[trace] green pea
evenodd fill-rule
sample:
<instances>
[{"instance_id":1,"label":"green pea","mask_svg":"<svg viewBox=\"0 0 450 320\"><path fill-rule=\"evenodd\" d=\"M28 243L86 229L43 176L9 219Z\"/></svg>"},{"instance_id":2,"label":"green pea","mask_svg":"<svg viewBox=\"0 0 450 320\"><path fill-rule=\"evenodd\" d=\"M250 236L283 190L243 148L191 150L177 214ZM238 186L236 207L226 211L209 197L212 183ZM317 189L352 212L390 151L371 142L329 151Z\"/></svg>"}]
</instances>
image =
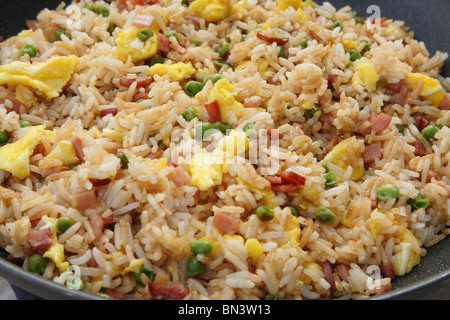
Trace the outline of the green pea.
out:
<instances>
[{"instance_id":1,"label":"green pea","mask_svg":"<svg viewBox=\"0 0 450 320\"><path fill-rule=\"evenodd\" d=\"M303 39L300 43L300 46L304 49L308 47L308 41L307 39Z\"/></svg>"},{"instance_id":2,"label":"green pea","mask_svg":"<svg viewBox=\"0 0 450 320\"><path fill-rule=\"evenodd\" d=\"M338 21L336 22L332 25L331 30L335 30L334 29L339 27L339 29L340 27L342 31L343 30L343 26L342 22Z\"/></svg>"},{"instance_id":3,"label":"green pea","mask_svg":"<svg viewBox=\"0 0 450 320\"><path fill-rule=\"evenodd\" d=\"M202 45L202 41L198 40L199 39L195 39L192 41L195 46L198 47Z\"/></svg>"},{"instance_id":4,"label":"green pea","mask_svg":"<svg viewBox=\"0 0 450 320\"><path fill-rule=\"evenodd\" d=\"M146 266L141 265L139 269L139 272L135 272L134 275L136 281L141 282L142 282L142 280L141 275L143 274L147 277L152 281L153 281L155 277L155 273L152 271L151 271L144 267Z\"/></svg>"},{"instance_id":5,"label":"green pea","mask_svg":"<svg viewBox=\"0 0 450 320\"><path fill-rule=\"evenodd\" d=\"M298 215L298 211L296 207L292 206L287 206L291 212L292 215L296 217L300 216Z\"/></svg>"},{"instance_id":6,"label":"green pea","mask_svg":"<svg viewBox=\"0 0 450 320\"><path fill-rule=\"evenodd\" d=\"M249 123L244 126L243 130L249 138L252 138L254 135L254 131L253 129L254 125L253 123Z\"/></svg>"},{"instance_id":7,"label":"green pea","mask_svg":"<svg viewBox=\"0 0 450 320\"><path fill-rule=\"evenodd\" d=\"M168 38L173 37L175 37L178 42L180 41L178 36L176 32L174 31L169 31L165 33L164 36L164 37Z\"/></svg>"},{"instance_id":8,"label":"green pea","mask_svg":"<svg viewBox=\"0 0 450 320\"><path fill-rule=\"evenodd\" d=\"M327 223L331 223L335 220L336 216L335 215L332 211L327 208L323 206L320 206L316 208L315 212L315 216L320 222Z\"/></svg>"},{"instance_id":9,"label":"green pea","mask_svg":"<svg viewBox=\"0 0 450 320\"><path fill-rule=\"evenodd\" d=\"M30 58L35 57L36 57L37 53L37 48L32 44L25 44L19 51L19 57L21 57L25 55L29 55Z\"/></svg>"},{"instance_id":10,"label":"green pea","mask_svg":"<svg viewBox=\"0 0 450 320\"><path fill-rule=\"evenodd\" d=\"M326 188L330 188L335 186L338 182L338 178L334 175L330 173L326 173L324 177L326 179L325 186Z\"/></svg>"},{"instance_id":11,"label":"green pea","mask_svg":"<svg viewBox=\"0 0 450 320\"><path fill-rule=\"evenodd\" d=\"M427 126L422 130L422 132L421 133L423 137L429 141L435 141L436 139L435 137L436 133L441 129L437 126L432 124Z\"/></svg>"},{"instance_id":12,"label":"green pea","mask_svg":"<svg viewBox=\"0 0 450 320\"><path fill-rule=\"evenodd\" d=\"M320 117L322 112L320 108L316 105L314 105L313 108L309 109L306 110L305 113L306 118L311 119L313 118L316 112L320 112L319 115L319 119Z\"/></svg>"},{"instance_id":13,"label":"green pea","mask_svg":"<svg viewBox=\"0 0 450 320\"><path fill-rule=\"evenodd\" d=\"M350 61L355 61L359 59L361 59L361 53L358 51L354 49L351 49L344 51L350 55Z\"/></svg>"},{"instance_id":14,"label":"green pea","mask_svg":"<svg viewBox=\"0 0 450 320\"><path fill-rule=\"evenodd\" d=\"M107 17L110 15L110 11L109 8L104 5L99 5L96 10L98 14L102 15L103 17Z\"/></svg>"},{"instance_id":15,"label":"green pea","mask_svg":"<svg viewBox=\"0 0 450 320\"><path fill-rule=\"evenodd\" d=\"M227 42L223 42L215 47L215 52L219 53L219 56L222 58L231 51L231 45Z\"/></svg>"},{"instance_id":16,"label":"green pea","mask_svg":"<svg viewBox=\"0 0 450 320\"><path fill-rule=\"evenodd\" d=\"M202 139L207 131L211 130L212 128L212 124L208 122L197 122L194 126L194 134L195 138L200 139Z\"/></svg>"},{"instance_id":17,"label":"green pea","mask_svg":"<svg viewBox=\"0 0 450 320\"><path fill-rule=\"evenodd\" d=\"M327 165L322 165L322 166L325 170L326 173L330 172L329 171L329 169Z\"/></svg>"},{"instance_id":18,"label":"green pea","mask_svg":"<svg viewBox=\"0 0 450 320\"><path fill-rule=\"evenodd\" d=\"M271 207L267 206L261 206L256 209L256 214L257 216L260 220L265 222L274 219L274 211Z\"/></svg>"},{"instance_id":19,"label":"green pea","mask_svg":"<svg viewBox=\"0 0 450 320\"><path fill-rule=\"evenodd\" d=\"M63 27L58 27L55 31L55 39L58 41L62 41L62 38L61 38L63 34L70 38L70 34L69 34L67 29Z\"/></svg>"},{"instance_id":20,"label":"green pea","mask_svg":"<svg viewBox=\"0 0 450 320\"><path fill-rule=\"evenodd\" d=\"M183 118L187 121L190 121L194 119L195 118L199 117L199 113L192 107L190 107L182 113Z\"/></svg>"},{"instance_id":21,"label":"green pea","mask_svg":"<svg viewBox=\"0 0 450 320\"><path fill-rule=\"evenodd\" d=\"M204 85L202 82L192 80L187 82L184 89L186 93L190 96L194 96L198 93L203 89Z\"/></svg>"},{"instance_id":22,"label":"green pea","mask_svg":"<svg viewBox=\"0 0 450 320\"><path fill-rule=\"evenodd\" d=\"M213 248L213 244L212 241L206 240L195 240L190 242L190 247L191 251L195 254L207 254L211 252Z\"/></svg>"},{"instance_id":23,"label":"green pea","mask_svg":"<svg viewBox=\"0 0 450 320\"><path fill-rule=\"evenodd\" d=\"M405 128L406 127L402 125L398 125L397 128L398 132L403 135L404 135Z\"/></svg>"},{"instance_id":24,"label":"green pea","mask_svg":"<svg viewBox=\"0 0 450 320\"><path fill-rule=\"evenodd\" d=\"M83 280L76 276L70 276L66 281L66 285L69 289L82 290L84 289L84 284Z\"/></svg>"},{"instance_id":25,"label":"green pea","mask_svg":"<svg viewBox=\"0 0 450 320\"><path fill-rule=\"evenodd\" d=\"M220 74L213 74L209 76L205 81L205 83L209 81L210 79L214 85L215 83L223 78Z\"/></svg>"},{"instance_id":26,"label":"green pea","mask_svg":"<svg viewBox=\"0 0 450 320\"><path fill-rule=\"evenodd\" d=\"M277 46L279 47L279 51L278 58L284 57L284 47L282 46Z\"/></svg>"},{"instance_id":27,"label":"green pea","mask_svg":"<svg viewBox=\"0 0 450 320\"><path fill-rule=\"evenodd\" d=\"M40 275L42 275L44 272L48 262L48 258L46 258L39 254L34 254L29 258L28 263L28 270L31 272L36 273Z\"/></svg>"},{"instance_id":28,"label":"green pea","mask_svg":"<svg viewBox=\"0 0 450 320\"><path fill-rule=\"evenodd\" d=\"M189 6L190 5L190 1L188 0L182 0L181 3L181 4L185 6Z\"/></svg>"},{"instance_id":29,"label":"green pea","mask_svg":"<svg viewBox=\"0 0 450 320\"><path fill-rule=\"evenodd\" d=\"M111 21L108 26L108 29L107 30L110 35L112 35L112 34L117 27L117 25L113 22Z\"/></svg>"},{"instance_id":30,"label":"green pea","mask_svg":"<svg viewBox=\"0 0 450 320\"><path fill-rule=\"evenodd\" d=\"M204 264L197 259L195 255L191 255L193 256L190 256L186 265L186 274L189 276L196 276L202 274L205 270L206 269Z\"/></svg>"},{"instance_id":31,"label":"green pea","mask_svg":"<svg viewBox=\"0 0 450 320\"><path fill-rule=\"evenodd\" d=\"M365 45L362 50L362 53L364 53L368 51L370 51L372 44L370 41L366 40L362 40L361 42L365 43Z\"/></svg>"},{"instance_id":32,"label":"green pea","mask_svg":"<svg viewBox=\"0 0 450 320\"><path fill-rule=\"evenodd\" d=\"M224 66L228 66L234 70L233 66L229 63L221 59L216 59L218 60L214 60L213 62L217 67L222 68Z\"/></svg>"},{"instance_id":33,"label":"green pea","mask_svg":"<svg viewBox=\"0 0 450 320\"><path fill-rule=\"evenodd\" d=\"M7 131L0 131L0 144L4 144L8 142L10 140L10 136L8 135Z\"/></svg>"},{"instance_id":34,"label":"green pea","mask_svg":"<svg viewBox=\"0 0 450 320\"><path fill-rule=\"evenodd\" d=\"M421 194L419 194L416 198L412 199L410 199L406 202L416 209L422 208L427 209L430 205L430 201L425 195Z\"/></svg>"},{"instance_id":35,"label":"green pea","mask_svg":"<svg viewBox=\"0 0 450 320\"><path fill-rule=\"evenodd\" d=\"M161 55L157 54L155 55L150 59L149 64L150 67L156 64L162 64L164 63L164 59Z\"/></svg>"},{"instance_id":36,"label":"green pea","mask_svg":"<svg viewBox=\"0 0 450 320\"><path fill-rule=\"evenodd\" d=\"M387 83L387 79L383 76L379 75L378 81L377 81L376 85L377 87L381 87L385 85Z\"/></svg>"},{"instance_id":37,"label":"green pea","mask_svg":"<svg viewBox=\"0 0 450 320\"><path fill-rule=\"evenodd\" d=\"M391 184L386 184L384 185L383 185L376 190L376 195L379 200L383 202L387 202L389 199L398 197L399 191L397 187L395 185Z\"/></svg>"},{"instance_id":38,"label":"green pea","mask_svg":"<svg viewBox=\"0 0 450 320\"><path fill-rule=\"evenodd\" d=\"M274 294L270 294L266 296L264 300L282 300L282 297L280 295Z\"/></svg>"},{"instance_id":39,"label":"green pea","mask_svg":"<svg viewBox=\"0 0 450 320\"><path fill-rule=\"evenodd\" d=\"M121 162L121 169L127 169L128 167L129 161L125 153L121 152L117 152L116 155L120 160Z\"/></svg>"},{"instance_id":40,"label":"green pea","mask_svg":"<svg viewBox=\"0 0 450 320\"><path fill-rule=\"evenodd\" d=\"M75 222L71 217L60 217L57 222L56 227L59 232L63 233L65 232L76 223Z\"/></svg>"},{"instance_id":41,"label":"green pea","mask_svg":"<svg viewBox=\"0 0 450 320\"><path fill-rule=\"evenodd\" d=\"M96 10L93 4L89 3L87 3L82 7L85 8L93 12L96 12Z\"/></svg>"},{"instance_id":42,"label":"green pea","mask_svg":"<svg viewBox=\"0 0 450 320\"><path fill-rule=\"evenodd\" d=\"M212 128L215 129L219 130L222 134L226 134L227 132L227 130L232 130L232 126L229 123L220 121L218 122L214 122L216 123L212 124Z\"/></svg>"},{"instance_id":43,"label":"green pea","mask_svg":"<svg viewBox=\"0 0 450 320\"><path fill-rule=\"evenodd\" d=\"M154 35L153 31L148 28L143 28L138 31L138 37L142 42L146 42L146 41L154 36Z\"/></svg>"},{"instance_id":44,"label":"green pea","mask_svg":"<svg viewBox=\"0 0 450 320\"><path fill-rule=\"evenodd\" d=\"M19 124L21 128L32 126L31 122L30 121L22 120L18 122L20 123Z\"/></svg>"},{"instance_id":45,"label":"green pea","mask_svg":"<svg viewBox=\"0 0 450 320\"><path fill-rule=\"evenodd\" d=\"M360 24L364 25L365 22L363 18L359 17L354 17L353 19L355 20L356 24Z\"/></svg>"},{"instance_id":46,"label":"green pea","mask_svg":"<svg viewBox=\"0 0 450 320\"><path fill-rule=\"evenodd\" d=\"M271 100L272 99L268 99L261 107L262 109L266 109L267 110L269 104Z\"/></svg>"}]
</instances>

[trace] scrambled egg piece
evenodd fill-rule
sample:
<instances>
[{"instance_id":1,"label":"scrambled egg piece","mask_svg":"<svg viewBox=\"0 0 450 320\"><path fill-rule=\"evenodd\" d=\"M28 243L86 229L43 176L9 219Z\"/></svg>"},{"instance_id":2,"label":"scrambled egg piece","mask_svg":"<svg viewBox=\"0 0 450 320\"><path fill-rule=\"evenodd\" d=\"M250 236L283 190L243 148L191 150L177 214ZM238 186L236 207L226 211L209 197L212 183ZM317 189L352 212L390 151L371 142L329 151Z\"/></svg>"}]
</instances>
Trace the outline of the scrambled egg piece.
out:
<instances>
[{"instance_id":1,"label":"scrambled egg piece","mask_svg":"<svg viewBox=\"0 0 450 320\"><path fill-rule=\"evenodd\" d=\"M195 0L190 4L189 8L197 15L209 22L217 22L233 14L238 13L240 19L244 12L246 0L239 1L233 6L229 5L229 1L221 0Z\"/></svg>"},{"instance_id":2,"label":"scrambled egg piece","mask_svg":"<svg viewBox=\"0 0 450 320\"><path fill-rule=\"evenodd\" d=\"M16 36L20 38L23 37L27 37L33 33L34 31L30 29L25 29L27 30L23 30Z\"/></svg>"},{"instance_id":3,"label":"scrambled egg piece","mask_svg":"<svg viewBox=\"0 0 450 320\"><path fill-rule=\"evenodd\" d=\"M377 87L377 83L379 79L378 74L373 63L367 58L363 58L358 62L355 63L355 72L352 79L352 85L360 85L364 88L369 92L375 91Z\"/></svg>"},{"instance_id":4,"label":"scrambled egg piece","mask_svg":"<svg viewBox=\"0 0 450 320\"><path fill-rule=\"evenodd\" d=\"M401 250L395 254L394 254L392 258L394 267L394 272L396 276L402 276L410 272L420 261L421 256L413 250L412 244L407 242L401 242L400 244Z\"/></svg>"},{"instance_id":5,"label":"scrambled egg piece","mask_svg":"<svg viewBox=\"0 0 450 320\"><path fill-rule=\"evenodd\" d=\"M245 153L249 147L249 141L248 137L245 132L241 131L231 130L230 135L225 136L219 141L215 150L218 154L219 160L223 159L224 161L227 159L233 158L234 155L241 155Z\"/></svg>"},{"instance_id":6,"label":"scrambled egg piece","mask_svg":"<svg viewBox=\"0 0 450 320\"><path fill-rule=\"evenodd\" d=\"M307 1L299 0L279 0L277 5L276 10L284 10L288 8L288 7L292 7L296 10L303 7L308 6L312 4L312 0L305 0Z\"/></svg>"},{"instance_id":7,"label":"scrambled egg piece","mask_svg":"<svg viewBox=\"0 0 450 320\"><path fill-rule=\"evenodd\" d=\"M358 47L358 42L351 40L343 39L345 40L342 40L343 45L345 50L354 49L356 50Z\"/></svg>"},{"instance_id":8,"label":"scrambled egg piece","mask_svg":"<svg viewBox=\"0 0 450 320\"><path fill-rule=\"evenodd\" d=\"M150 38L144 42L138 38L138 34L139 28L133 26L123 31L117 35L116 44L116 54L117 58L123 61L127 61L130 56L134 64L135 63L148 59L152 57L156 54L158 48L157 37L156 33Z\"/></svg>"},{"instance_id":9,"label":"scrambled egg piece","mask_svg":"<svg viewBox=\"0 0 450 320\"><path fill-rule=\"evenodd\" d=\"M180 62L173 64L156 64L152 66L149 70L149 76L153 76L157 74L161 76L168 74L172 81L179 81L190 78L195 72L195 70L191 63L192 62L184 63Z\"/></svg>"},{"instance_id":10,"label":"scrambled egg piece","mask_svg":"<svg viewBox=\"0 0 450 320\"><path fill-rule=\"evenodd\" d=\"M61 161L65 166L70 166L75 164L79 162L79 159L77 158L75 149L73 145L70 141L62 140L57 145L47 156L47 158L52 159L57 159Z\"/></svg>"},{"instance_id":11,"label":"scrambled egg piece","mask_svg":"<svg viewBox=\"0 0 450 320\"><path fill-rule=\"evenodd\" d=\"M284 243L283 246L284 247L288 246L289 244L295 247L299 247L299 240L301 231L300 227L300 223L296 217L292 216L292 217L291 221L287 221L285 225L284 226L284 231L289 234L289 238L288 242Z\"/></svg>"},{"instance_id":12,"label":"scrambled egg piece","mask_svg":"<svg viewBox=\"0 0 450 320\"><path fill-rule=\"evenodd\" d=\"M212 153L207 152L206 150L202 149L201 152L196 152L192 157L190 164L191 179L191 183L199 188L200 191L205 191L214 186L218 185L222 183L222 164L217 163L217 159L213 157Z\"/></svg>"},{"instance_id":13,"label":"scrambled egg piece","mask_svg":"<svg viewBox=\"0 0 450 320\"><path fill-rule=\"evenodd\" d=\"M65 57L59 57L51 58L44 62L33 64L25 62L15 61L9 64L0 67L0 84L6 84L13 87L20 85L28 86L43 93L50 99L55 98L59 96L64 86L68 83L80 61L77 56L72 55Z\"/></svg>"},{"instance_id":14,"label":"scrambled egg piece","mask_svg":"<svg viewBox=\"0 0 450 320\"><path fill-rule=\"evenodd\" d=\"M347 147L350 141L357 140L355 136L352 137L344 140L337 144L326 156L323 160L323 165L327 165L327 164L331 163L339 167L343 170L344 175L349 165L346 161L342 159L347 152ZM364 176L365 170L364 166L359 167L353 167L353 171L350 177L351 181L358 181Z\"/></svg>"},{"instance_id":15,"label":"scrambled egg piece","mask_svg":"<svg viewBox=\"0 0 450 320\"><path fill-rule=\"evenodd\" d=\"M130 263L128 267L124 268L121 273L123 275L129 272L133 272L139 267L143 265L145 261L145 259L133 259Z\"/></svg>"},{"instance_id":16,"label":"scrambled egg piece","mask_svg":"<svg viewBox=\"0 0 450 320\"><path fill-rule=\"evenodd\" d=\"M29 166L29 160L36 146L40 143L42 138L46 131L43 125L33 127L18 141L6 145L0 148L0 168L9 172L20 179L24 179L30 175Z\"/></svg>"},{"instance_id":17,"label":"scrambled egg piece","mask_svg":"<svg viewBox=\"0 0 450 320\"><path fill-rule=\"evenodd\" d=\"M245 241L245 246L248 252L248 255L251 257L253 264L256 264L264 252L263 246L261 244L258 240L254 238L250 238Z\"/></svg>"},{"instance_id":18,"label":"scrambled egg piece","mask_svg":"<svg viewBox=\"0 0 450 320\"><path fill-rule=\"evenodd\" d=\"M422 80L422 86L420 90L419 95L422 99L431 101L432 106L438 107L442 101L444 97L444 90L442 86L438 80L421 73L406 73L406 82L410 89L410 90L414 90L417 88L419 80Z\"/></svg>"},{"instance_id":19,"label":"scrambled egg piece","mask_svg":"<svg viewBox=\"0 0 450 320\"><path fill-rule=\"evenodd\" d=\"M65 261L64 246L58 242L57 238L56 221L52 218L45 216L41 218L47 223L43 228L47 227L49 224L52 232L52 239L53 243L51 247L42 255L48 258L53 261L60 272L65 272L69 268L70 264L69 262Z\"/></svg>"},{"instance_id":20,"label":"scrambled egg piece","mask_svg":"<svg viewBox=\"0 0 450 320\"><path fill-rule=\"evenodd\" d=\"M274 202L273 201L273 200L276 196L275 192L270 189L269 190L265 190L257 188L251 185L244 182L245 181L238 177L237 176L236 180L238 184L243 185L247 187L253 192L261 194L266 204L272 207L274 207L278 206L278 204Z\"/></svg>"},{"instance_id":21,"label":"scrambled egg piece","mask_svg":"<svg viewBox=\"0 0 450 320\"><path fill-rule=\"evenodd\" d=\"M236 95L230 91L234 89L234 86L230 83L228 79L223 78L216 82L213 88L210 92L208 97L209 101L217 100L220 107L222 121L229 122L230 113L235 110L244 108L242 104L235 100Z\"/></svg>"}]
</instances>

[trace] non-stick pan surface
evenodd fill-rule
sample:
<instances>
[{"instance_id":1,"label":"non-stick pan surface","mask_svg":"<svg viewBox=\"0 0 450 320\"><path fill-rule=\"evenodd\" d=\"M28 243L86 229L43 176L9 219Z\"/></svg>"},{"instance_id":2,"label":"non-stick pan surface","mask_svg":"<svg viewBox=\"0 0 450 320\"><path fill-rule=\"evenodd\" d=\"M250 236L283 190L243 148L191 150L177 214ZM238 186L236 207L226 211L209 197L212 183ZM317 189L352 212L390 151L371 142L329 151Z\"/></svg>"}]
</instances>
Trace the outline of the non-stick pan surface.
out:
<instances>
[{"instance_id":1,"label":"non-stick pan surface","mask_svg":"<svg viewBox=\"0 0 450 320\"><path fill-rule=\"evenodd\" d=\"M370 16L374 13L367 8L372 5L377 5L380 9L381 16L405 21L405 25L411 27L415 34L415 38L425 43L431 56L438 50L450 53L450 42L448 38L450 31L450 0L372 0L368 1L356 0L327 0L337 8L341 8L348 5L362 15ZM393 282L393 291L374 297L370 299L418 299L431 292L444 288L450 288L450 238L448 238L427 250L427 254L413 271L402 277L397 277ZM69 289L30 273L4 259L5 253L0 251L0 275L19 287L45 299L100 299L97 296L82 292ZM0 0L0 35L5 38L15 35L25 28L25 20L34 19L40 10L47 7L54 9L62 0L21 0L20 2ZM450 61L447 61L442 71L445 77L450 77ZM442 299L449 299L445 295ZM325 1L315 1L321 3Z\"/></svg>"}]
</instances>

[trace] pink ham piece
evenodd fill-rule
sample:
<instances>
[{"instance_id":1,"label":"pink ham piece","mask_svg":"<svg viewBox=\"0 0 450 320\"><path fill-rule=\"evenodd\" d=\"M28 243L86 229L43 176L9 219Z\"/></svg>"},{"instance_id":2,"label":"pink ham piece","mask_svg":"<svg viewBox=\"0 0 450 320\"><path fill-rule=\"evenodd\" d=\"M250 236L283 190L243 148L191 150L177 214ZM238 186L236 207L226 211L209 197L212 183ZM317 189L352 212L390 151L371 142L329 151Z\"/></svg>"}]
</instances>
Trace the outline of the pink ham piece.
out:
<instances>
[{"instance_id":1,"label":"pink ham piece","mask_svg":"<svg viewBox=\"0 0 450 320\"><path fill-rule=\"evenodd\" d=\"M153 300L180 300L184 298L188 293L188 289L181 285L175 284L156 284L151 282L147 285Z\"/></svg>"},{"instance_id":2,"label":"pink ham piece","mask_svg":"<svg viewBox=\"0 0 450 320\"><path fill-rule=\"evenodd\" d=\"M171 51L171 46L170 48L171 43L169 39L165 38L162 34L158 34L158 39L157 37L158 43L158 50L166 54Z\"/></svg>"},{"instance_id":3,"label":"pink ham piece","mask_svg":"<svg viewBox=\"0 0 450 320\"><path fill-rule=\"evenodd\" d=\"M187 176L185 172L182 168L178 167L176 168L174 168L168 175L169 179L174 183L176 187L180 187L184 185L188 185L190 183L190 179Z\"/></svg>"},{"instance_id":4,"label":"pink ham piece","mask_svg":"<svg viewBox=\"0 0 450 320\"><path fill-rule=\"evenodd\" d=\"M84 160L84 155L82 142L80 138L78 137L74 137L71 141L72 144L75 150L76 155L80 162L83 162Z\"/></svg>"},{"instance_id":5,"label":"pink ham piece","mask_svg":"<svg viewBox=\"0 0 450 320\"><path fill-rule=\"evenodd\" d=\"M74 195L74 197L77 203L77 208L81 210L91 209L97 207L98 203L97 202L97 198L94 190L86 190L88 191L83 191L78 193Z\"/></svg>"},{"instance_id":6,"label":"pink ham piece","mask_svg":"<svg viewBox=\"0 0 450 320\"><path fill-rule=\"evenodd\" d=\"M440 109L443 110L450 110L450 93L445 92L444 95L444 97L439 106Z\"/></svg>"},{"instance_id":7,"label":"pink ham piece","mask_svg":"<svg viewBox=\"0 0 450 320\"><path fill-rule=\"evenodd\" d=\"M90 216L90 222L94 232L96 241L100 240L103 234L104 222L104 221L100 215L96 213L95 213Z\"/></svg>"},{"instance_id":8,"label":"pink ham piece","mask_svg":"<svg viewBox=\"0 0 450 320\"><path fill-rule=\"evenodd\" d=\"M42 254L46 251L51 247L53 243L51 238L52 234L51 230L48 228L41 230L34 230L30 231L27 235L27 240L30 247L32 253L37 253Z\"/></svg>"},{"instance_id":9,"label":"pink ham piece","mask_svg":"<svg viewBox=\"0 0 450 320\"><path fill-rule=\"evenodd\" d=\"M363 156L363 160L365 164L369 164L373 162L377 159L381 159L382 155L381 148L382 150L382 143L380 142L376 142L365 147L365 149L362 156Z\"/></svg>"},{"instance_id":10,"label":"pink ham piece","mask_svg":"<svg viewBox=\"0 0 450 320\"><path fill-rule=\"evenodd\" d=\"M238 216L232 213L219 211L219 212L215 213L213 219L213 226L217 228L217 229L221 231L229 234L233 234L237 232L239 229L240 224L240 220Z\"/></svg>"},{"instance_id":11,"label":"pink ham piece","mask_svg":"<svg viewBox=\"0 0 450 320\"><path fill-rule=\"evenodd\" d=\"M132 25L139 28L149 28L152 26L154 19L154 17L150 15L148 15L136 14L136 15L132 22Z\"/></svg>"},{"instance_id":12,"label":"pink ham piece","mask_svg":"<svg viewBox=\"0 0 450 320\"><path fill-rule=\"evenodd\" d=\"M376 113L372 113L369 118L370 126L366 129L364 133L369 135L372 130L376 132L379 136L388 127L392 119L392 117L384 113L380 113L378 116Z\"/></svg>"}]
</instances>

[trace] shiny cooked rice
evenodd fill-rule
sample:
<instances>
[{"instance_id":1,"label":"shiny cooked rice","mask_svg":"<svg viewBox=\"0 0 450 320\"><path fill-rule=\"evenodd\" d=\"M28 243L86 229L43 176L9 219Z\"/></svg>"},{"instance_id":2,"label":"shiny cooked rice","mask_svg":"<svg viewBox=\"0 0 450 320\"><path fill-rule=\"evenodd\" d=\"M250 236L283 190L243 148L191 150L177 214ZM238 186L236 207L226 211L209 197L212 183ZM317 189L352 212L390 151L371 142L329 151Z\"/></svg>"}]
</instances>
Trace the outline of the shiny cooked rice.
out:
<instances>
[{"instance_id":1,"label":"shiny cooked rice","mask_svg":"<svg viewBox=\"0 0 450 320\"><path fill-rule=\"evenodd\" d=\"M29 160L30 175L21 180L6 170L0 170L0 243L12 261L28 269L30 255L29 233L51 227L52 247L42 254L49 259L42 276L62 284L72 275L82 278L85 291L120 299L263 299L269 296L285 299L357 299L391 290L391 279L411 271L430 247L446 237L450 218L449 181L450 142L449 81L438 74L448 54L437 52L432 56L400 20L383 19L358 23L350 6L338 10L329 3L318 5L309 1L213 0L225 10L219 20L213 22L208 10L194 10L205 1L158 0L148 5L134 7L134 1L79 1L40 12L31 32L26 32L0 43L1 66L17 61L36 63L58 56L77 56L80 63L59 97L50 100L28 86L0 84L0 129L11 135L10 143L20 140L31 127L20 127L22 119L55 132L53 139L45 135ZM215 85L209 80L194 98L183 90L188 80L205 81L208 76L218 73L232 84L228 92L241 107L227 113L227 121L235 132L241 132L249 122L256 131L272 137L270 146L258 149L253 138L239 162L231 162L216 183L205 187L196 182L189 157L201 151L213 152L211 145L194 138L194 124L210 121L206 107ZM163 54L165 63L191 63L196 72L187 78L173 80L169 74L154 74L151 83L139 88L137 80L125 87L120 80L149 75L149 62L118 58L116 40L122 31L132 28L136 15L152 16L154 29L161 35L174 30L179 38L169 37L170 49ZM61 160L46 158L60 140L72 141L76 137L81 141L84 158L75 167L55 171L44 178L46 170L63 167ZM191 255L190 243L198 238L211 241L214 250L194 256L206 269L200 275L188 276L185 269ZM425 81L437 78L445 93L438 105L434 105L421 94ZM376 68L376 88L370 89L356 78L363 64ZM376 190L387 183L396 185L399 197L378 202ZM214 218L225 213L237 218L238 228L228 233ZM433 141L426 140L420 132L422 122L441 126ZM329 209L337 216L330 224L319 221L314 212L321 205ZM284 181L274 182L284 171L305 179L302 184L293 187ZM273 207L274 219L262 222L254 212L263 204ZM62 234L53 227L60 217L71 217L75 223ZM37 57L18 57L18 50L29 42L37 48ZM231 51L223 64L215 48L225 40L231 44ZM409 202L421 193L430 200L429 208L414 208ZM364 50L364 39L373 45L352 63L346 49ZM105 6L111 10L107 18L84 7L86 3ZM374 118L381 114L390 116L381 131L374 130ZM333 187L324 187L326 170L340 179ZM68 27L70 35L54 41L56 26ZM367 148L378 144L378 156L364 162ZM22 103L14 109L18 89L23 99L36 99L30 107ZM188 121L181 114L193 106L200 116ZM95 196L95 206L86 205L80 199L85 192ZM414 85L406 85L410 72L423 76ZM115 153L124 152L130 162L125 169ZM262 151L256 162L251 162L251 150ZM170 174L176 169L183 173L181 183ZM279 37L288 40L280 56ZM108 129L122 134L121 139L106 134ZM144 268L154 274L153 280L141 273ZM378 270L378 283L373 284L373 270ZM417 142L425 149L421 154L416 150ZM321 109L311 116L310 112L315 105ZM297 218L287 206L296 207ZM110 22L118 26L109 33ZM332 28L338 20L344 27Z\"/></svg>"}]
</instances>

